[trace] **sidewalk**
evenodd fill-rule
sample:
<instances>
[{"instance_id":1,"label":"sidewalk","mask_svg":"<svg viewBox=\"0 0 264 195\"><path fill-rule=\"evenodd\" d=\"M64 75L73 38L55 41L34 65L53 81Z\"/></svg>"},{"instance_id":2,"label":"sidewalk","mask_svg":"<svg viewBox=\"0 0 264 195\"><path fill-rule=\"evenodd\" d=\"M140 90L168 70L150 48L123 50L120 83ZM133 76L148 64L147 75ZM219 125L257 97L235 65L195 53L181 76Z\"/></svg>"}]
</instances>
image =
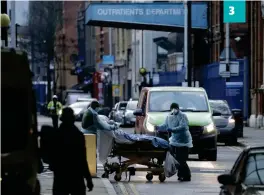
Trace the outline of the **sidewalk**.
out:
<instances>
[{"instance_id":1,"label":"sidewalk","mask_svg":"<svg viewBox=\"0 0 264 195\"><path fill-rule=\"evenodd\" d=\"M245 146L264 146L264 130L262 129L256 129L248 127L244 127L244 136L243 138L239 138L238 141L241 144Z\"/></svg>"},{"instance_id":2,"label":"sidewalk","mask_svg":"<svg viewBox=\"0 0 264 195\"><path fill-rule=\"evenodd\" d=\"M108 179L97 178L93 178L93 180L94 188L92 192L88 192L88 189L86 193L88 195L116 195L116 193L112 185ZM41 195L52 195L52 190L53 178L52 174L42 174L37 178L39 178L41 185Z\"/></svg>"}]
</instances>

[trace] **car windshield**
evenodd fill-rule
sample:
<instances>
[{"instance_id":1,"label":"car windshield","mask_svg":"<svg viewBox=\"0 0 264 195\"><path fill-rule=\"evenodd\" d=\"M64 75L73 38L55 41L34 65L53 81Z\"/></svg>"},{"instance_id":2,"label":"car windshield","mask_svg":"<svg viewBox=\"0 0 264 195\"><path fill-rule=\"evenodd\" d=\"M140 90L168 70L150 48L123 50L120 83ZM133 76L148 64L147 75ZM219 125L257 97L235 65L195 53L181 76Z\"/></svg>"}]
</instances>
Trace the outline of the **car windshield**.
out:
<instances>
[{"instance_id":1,"label":"car windshield","mask_svg":"<svg viewBox=\"0 0 264 195\"><path fill-rule=\"evenodd\" d=\"M247 162L246 169L245 181L243 182L247 185L264 185L264 153L258 153L256 154L250 155Z\"/></svg>"},{"instance_id":2,"label":"car windshield","mask_svg":"<svg viewBox=\"0 0 264 195\"><path fill-rule=\"evenodd\" d=\"M222 114L223 115L231 115L231 112L229 107L228 104L223 101L209 101L209 103L212 109L213 110Z\"/></svg>"},{"instance_id":3,"label":"car windshield","mask_svg":"<svg viewBox=\"0 0 264 195\"><path fill-rule=\"evenodd\" d=\"M209 108L208 107L207 99L204 92L195 91L191 92L175 91L166 91L160 92L152 92L150 93L149 108L149 112L165 112L170 110L170 105L173 103L178 103L182 111L191 112L208 112Z\"/></svg>"},{"instance_id":4,"label":"car windshield","mask_svg":"<svg viewBox=\"0 0 264 195\"><path fill-rule=\"evenodd\" d=\"M120 103L119 108L119 110L125 110L127 105L127 103Z\"/></svg>"},{"instance_id":5,"label":"car windshield","mask_svg":"<svg viewBox=\"0 0 264 195\"><path fill-rule=\"evenodd\" d=\"M82 108L89 107L87 106L91 103L87 101L88 102L77 102L70 105L69 107L74 108Z\"/></svg>"},{"instance_id":6,"label":"car windshield","mask_svg":"<svg viewBox=\"0 0 264 195\"><path fill-rule=\"evenodd\" d=\"M137 106L137 103L139 102L135 101L131 101L129 102L128 102L127 106L127 110L136 110Z\"/></svg>"}]
</instances>

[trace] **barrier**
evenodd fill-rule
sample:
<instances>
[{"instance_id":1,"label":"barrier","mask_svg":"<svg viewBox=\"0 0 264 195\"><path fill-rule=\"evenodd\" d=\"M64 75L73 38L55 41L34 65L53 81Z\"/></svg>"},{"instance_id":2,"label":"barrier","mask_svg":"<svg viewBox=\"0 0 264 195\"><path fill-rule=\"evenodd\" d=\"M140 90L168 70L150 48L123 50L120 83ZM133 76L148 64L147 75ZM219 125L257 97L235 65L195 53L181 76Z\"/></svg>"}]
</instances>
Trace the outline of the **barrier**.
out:
<instances>
[{"instance_id":1,"label":"barrier","mask_svg":"<svg viewBox=\"0 0 264 195\"><path fill-rule=\"evenodd\" d=\"M96 145L96 135L92 134L84 134L85 138L85 142L86 150L87 160L89 167L90 172L92 177L96 177L97 175L97 161L96 157L97 152Z\"/></svg>"}]
</instances>

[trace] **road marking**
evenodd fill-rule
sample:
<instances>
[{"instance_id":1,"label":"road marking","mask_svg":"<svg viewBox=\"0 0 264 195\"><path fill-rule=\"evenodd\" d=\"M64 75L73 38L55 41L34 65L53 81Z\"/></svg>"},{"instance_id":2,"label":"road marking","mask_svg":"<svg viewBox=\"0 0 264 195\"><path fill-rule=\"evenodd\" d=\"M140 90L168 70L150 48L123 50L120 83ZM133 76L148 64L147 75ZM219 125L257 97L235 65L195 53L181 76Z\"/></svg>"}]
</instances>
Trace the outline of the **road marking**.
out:
<instances>
[{"instance_id":1,"label":"road marking","mask_svg":"<svg viewBox=\"0 0 264 195\"><path fill-rule=\"evenodd\" d=\"M139 193L134 185L135 184L129 183L129 186L132 191L134 194L135 195L140 195L140 193Z\"/></svg>"},{"instance_id":2,"label":"road marking","mask_svg":"<svg viewBox=\"0 0 264 195\"><path fill-rule=\"evenodd\" d=\"M203 169L207 168L211 169L215 168L215 167L212 162L195 161L187 161L187 163L189 167L198 168L203 168ZM138 164L135 164L134 167L139 168L146 168L147 166L142 165Z\"/></svg>"},{"instance_id":3,"label":"road marking","mask_svg":"<svg viewBox=\"0 0 264 195\"><path fill-rule=\"evenodd\" d=\"M210 162L206 162L192 161L187 161L188 166L194 168L210 169L211 169L215 168L213 164Z\"/></svg>"},{"instance_id":4,"label":"road marking","mask_svg":"<svg viewBox=\"0 0 264 195\"><path fill-rule=\"evenodd\" d=\"M129 195L129 194L124 185L122 182L118 182L118 185L123 195Z\"/></svg>"},{"instance_id":5,"label":"road marking","mask_svg":"<svg viewBox=\"0 0 264 195\"><path fill-rule=\"evenodd\" d=\"M242 152L241 151L243 150L239 147L233 146L228 146L228 148L234 151Z\"/></svg>"}]
</instances>

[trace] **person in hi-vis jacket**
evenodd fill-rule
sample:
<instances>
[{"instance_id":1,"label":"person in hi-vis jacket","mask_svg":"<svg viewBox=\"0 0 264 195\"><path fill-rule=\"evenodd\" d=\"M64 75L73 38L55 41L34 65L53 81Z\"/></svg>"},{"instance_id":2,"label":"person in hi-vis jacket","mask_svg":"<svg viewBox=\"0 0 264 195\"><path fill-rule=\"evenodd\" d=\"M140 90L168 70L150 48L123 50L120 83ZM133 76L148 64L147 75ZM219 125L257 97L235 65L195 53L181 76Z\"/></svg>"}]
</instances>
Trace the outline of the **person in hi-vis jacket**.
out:
<instances>
[{"instance_id":1,"label":"person in hi-vis jacket","mask_svg":"<svg viewBox=\"0 0 264 195\"><path fill-rule=\"evenodd\" d=\"M47 107L50 115L52 119L53 127L57 129L58 127L58 125L59 113L63 106L62 105L58 100L58 97L55 95L54 94L52 101L50 101Z\"/></svg>"}]
</instances>

